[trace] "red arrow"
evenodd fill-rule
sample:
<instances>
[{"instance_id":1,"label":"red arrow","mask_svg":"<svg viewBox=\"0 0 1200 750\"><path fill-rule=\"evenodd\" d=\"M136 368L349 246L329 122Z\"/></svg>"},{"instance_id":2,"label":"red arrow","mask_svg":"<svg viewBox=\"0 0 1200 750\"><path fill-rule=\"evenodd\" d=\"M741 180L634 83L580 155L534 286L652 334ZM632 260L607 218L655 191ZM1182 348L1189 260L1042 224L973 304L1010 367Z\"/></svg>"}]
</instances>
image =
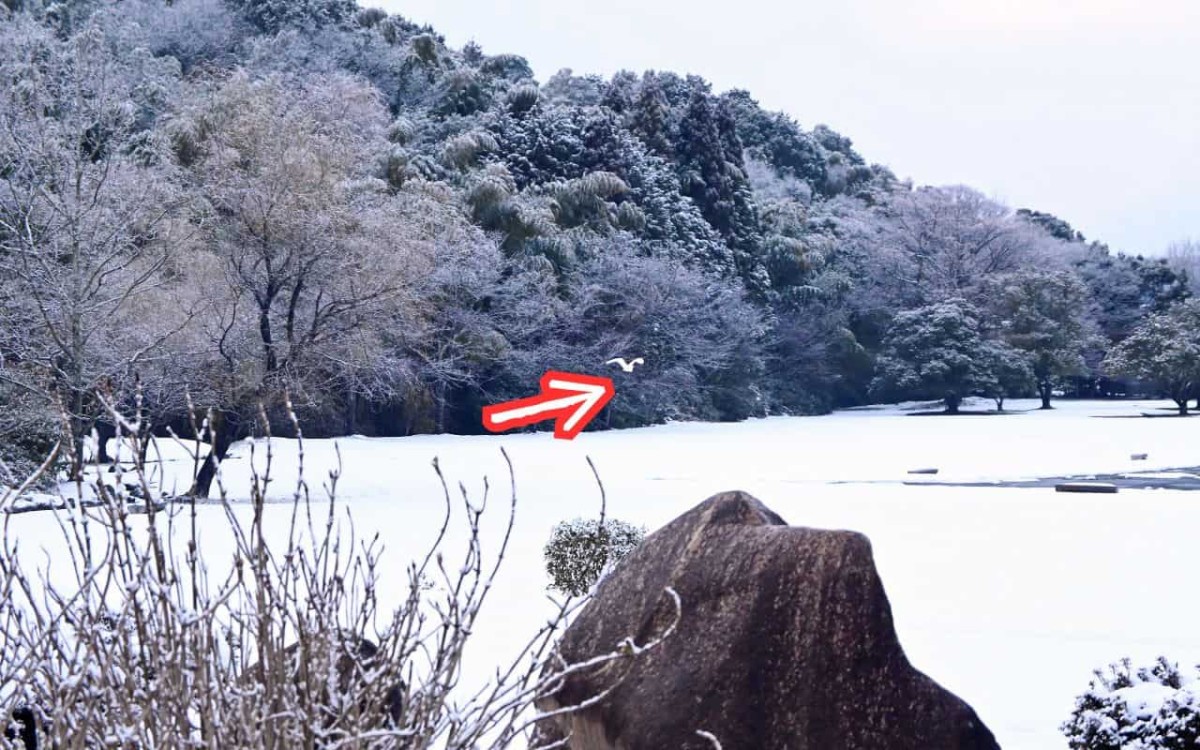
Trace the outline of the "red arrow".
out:
<instances>
[{"instance_id":1,"label":"red arrow","mask_svg":"<svg viewBox=\"0 0 1200 750\"><path fill-rule=\"evenodd\" d=\"M483 427L492 432L501 432L536 423L551 418L556 418L554 438L570 440L577 436L611 399L615 392L613 382L610 378L577 374L551 370L545 373L540 380L541 393L535 396L483 407Z\"/></svg>"}]
</instances>

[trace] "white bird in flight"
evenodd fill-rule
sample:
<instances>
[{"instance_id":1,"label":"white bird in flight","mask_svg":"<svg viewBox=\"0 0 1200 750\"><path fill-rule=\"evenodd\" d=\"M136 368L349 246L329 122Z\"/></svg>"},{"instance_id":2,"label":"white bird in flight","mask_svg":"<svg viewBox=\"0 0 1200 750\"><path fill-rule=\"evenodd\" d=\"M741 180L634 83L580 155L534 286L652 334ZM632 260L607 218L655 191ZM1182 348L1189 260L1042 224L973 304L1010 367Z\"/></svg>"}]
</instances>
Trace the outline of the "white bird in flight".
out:
<instances>
[{"instance_id":1,"label":"white bird in flight","mask_svg":"<svg viewBox=\"0 0 1200 750\"><path fill-rule=\"evenodd\" d=\"M619 357L608 360L605 364L616 364L620 366L623 371L628 373L633 372L635 365L644 364L644 360L641 356L628 361Z\"/></svg>"}]
</instances>

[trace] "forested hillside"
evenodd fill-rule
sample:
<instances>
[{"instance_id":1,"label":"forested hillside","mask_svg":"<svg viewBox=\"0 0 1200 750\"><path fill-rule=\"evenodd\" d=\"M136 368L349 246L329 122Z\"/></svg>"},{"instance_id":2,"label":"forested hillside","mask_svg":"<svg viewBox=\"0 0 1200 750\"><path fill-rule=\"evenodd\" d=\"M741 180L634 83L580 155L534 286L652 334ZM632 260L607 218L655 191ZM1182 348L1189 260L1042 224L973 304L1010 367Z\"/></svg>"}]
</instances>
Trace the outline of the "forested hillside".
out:
<instances>
[{"instance_id":1,"label":"forested hillside","mask_svg":"<svg viewBox=\"0 0 1200 750\"><path fill-rule=\"evenodd\" d=\"M539 83L523 58L470 46L451 50L435 30L344 0L97 0L57 3L6 0L0 36L0 435L10 462L53 444L63 414L76 441L104 422L105 401L137 406L150 422L185 430L190 407L215 410L219 444L248 433L260 403L276 416L289 395L308 435L477 432L482 404L530 394L548 367L614 375L618 392L599 425L619 428L677 419L730 420L908 397L1012 396L1062 388L1070 376L1085 391L1109 370L1159 382L1137 359L1104 356L1148 318L1189 297L1187 275L1166 262L1124 255L1082 237L1066 221L1035 210L1013 211L966 187L915 187L856 152L849 137L761 108L747 91L716 92L701 78L668 72L621 73L608 80L563 71ZM615 356L643 356L646 364L629 375L601 364ZM1194 337L1184 316L1172 312L1175 329Z\"/></svg>"}]
</instances>

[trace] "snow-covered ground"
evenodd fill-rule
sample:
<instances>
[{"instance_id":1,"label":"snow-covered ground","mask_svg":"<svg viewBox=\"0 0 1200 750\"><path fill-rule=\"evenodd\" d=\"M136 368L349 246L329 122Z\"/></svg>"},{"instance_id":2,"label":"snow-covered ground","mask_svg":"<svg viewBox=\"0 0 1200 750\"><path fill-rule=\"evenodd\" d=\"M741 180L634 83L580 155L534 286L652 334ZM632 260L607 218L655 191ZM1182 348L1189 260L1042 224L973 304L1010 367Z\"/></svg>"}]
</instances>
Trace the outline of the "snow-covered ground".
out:
<instances>
[{"instance_id":1,"label":"snow-covered ground","mask_svg":"<svg viewBox=\"0 0 1200 750\"><path fill-rule=\"evenodd\" d=\"M584 434L572 442L555 440L547 433L475 437L429 436L398 439L339 439L342 469L338 495L351 510L359 536L379 531L397 594L403 583L403 563L420 553L441 520L442 498L430 461L437 456L451 481L461 481L477 499L484 475L493 483L485 551L494 550L509 495L501 448L507 449L516 468L518 503L514 545L468 657L470 676L480 679L536 627L547 611L541 549L554 522L598 513L599 496L584 457L592 457L607 487L609 515L654 529L716 492L740 488L757 496L793 524L859 530L871 538L901 641L914 664L973 705L1004 747L1017 750L1061 750L1066 744L1057 730L1095 668L1127 656L1148 664L1160 653L1189 666L1200 662L1200 600L1195 595L1200 559L1200 492L1123 490L1115 495L1056 494L1053 490L909 485L908 480L928 482L991 480L1200 466L1200 419L1142 419L1141 413L1169 414L1162 402L1060 402L1057 409L997 416L917 417L897 407L852 410L822 417L761 419L738 424L676 424L646 429ZM203 553L209 561L228 560L230 549L219 507L204 507ZM11 520L24 548L59 535L49 514L29 513ZM296 460L295 441L276 440L273 495L289 497ZM306 476L314 487L337 460L333 441L305 441ZM222 471L232 497L245 493L251 444L242 443ZM166 483L186 486L187 461L166 460ZM938 476L909 476L907 470L938 467ZM275 525L282 533L287 506L278 505ZM1014 411L1034 408L1035 402L1008 403ZM1148 461L1131 461L1133 453L1149 453Z\"/></svg>"}]
</instances>

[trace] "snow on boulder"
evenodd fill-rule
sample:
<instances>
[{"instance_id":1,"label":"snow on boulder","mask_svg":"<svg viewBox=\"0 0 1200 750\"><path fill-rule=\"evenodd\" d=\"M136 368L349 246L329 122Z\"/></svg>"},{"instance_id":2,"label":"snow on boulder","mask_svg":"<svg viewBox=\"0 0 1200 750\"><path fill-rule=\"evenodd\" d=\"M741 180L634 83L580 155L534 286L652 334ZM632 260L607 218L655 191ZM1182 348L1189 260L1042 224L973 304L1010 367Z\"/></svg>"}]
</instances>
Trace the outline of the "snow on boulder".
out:
<instances>
[{"instance_id":1,"label":"snow on boulder","mask_svg":"<svg viewBox=\"0 0 1200 750\"><path fill-rule=\"evenodd\" d=\"M898 641L889 604L866 537L858 533L791 527L755 498L741 492L727 492L708 499L647 538L602 581L592 599L566 631L559 647L568 664L609 652L627 636L644 645L675 622L675 606L665 589L673 588L683 604L676 630L661 643L633 658L569 676L558 691L538 703L543 712L577 705L611 687L611 695L579 712L555 716L541 736L568 736L571 750L649 749L711 750L716 744L701 732L710 733L727 750L991 750L999 746L971 707L910 665Z\"/></svg>"}]
</instances>

